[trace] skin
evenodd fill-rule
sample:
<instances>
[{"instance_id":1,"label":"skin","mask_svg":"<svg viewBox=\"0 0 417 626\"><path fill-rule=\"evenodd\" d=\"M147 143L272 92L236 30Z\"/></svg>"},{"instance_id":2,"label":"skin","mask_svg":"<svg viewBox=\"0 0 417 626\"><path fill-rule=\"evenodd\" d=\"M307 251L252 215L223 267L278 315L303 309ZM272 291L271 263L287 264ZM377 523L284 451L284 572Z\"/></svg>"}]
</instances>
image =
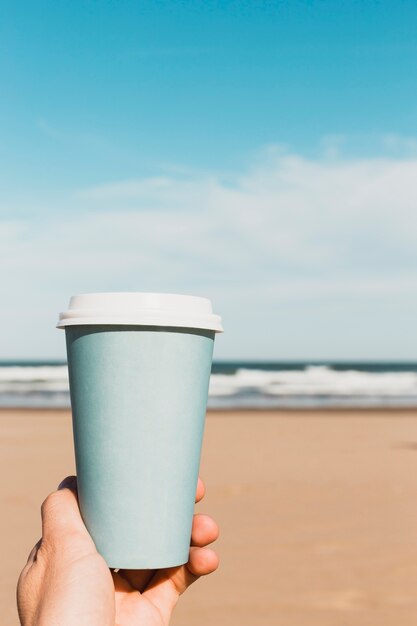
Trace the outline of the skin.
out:
<instances>
[{"instance_id":1,"label":"skin","mask_svg":"<svg viewBox=\"0 0 417 626\"><path fill-rule=\"evenodd\" d=\"M85 527L79 512L75 477L67 477L54 492L50 494L42 504L42 537L32 550L19 579L17 591L18 610L22 626L113 626L167 626L180 595L197 579L216 570L219 562L217 554L206 546L218 537L218 526L210 516L199 514L194 515L189 560L186 565L160 570L120 570L116 573L108 568L104 560L98 553L92 540ZM195 502L200 501L204 495L204 485L199 478Z\"/></svg>"}]
</instances>

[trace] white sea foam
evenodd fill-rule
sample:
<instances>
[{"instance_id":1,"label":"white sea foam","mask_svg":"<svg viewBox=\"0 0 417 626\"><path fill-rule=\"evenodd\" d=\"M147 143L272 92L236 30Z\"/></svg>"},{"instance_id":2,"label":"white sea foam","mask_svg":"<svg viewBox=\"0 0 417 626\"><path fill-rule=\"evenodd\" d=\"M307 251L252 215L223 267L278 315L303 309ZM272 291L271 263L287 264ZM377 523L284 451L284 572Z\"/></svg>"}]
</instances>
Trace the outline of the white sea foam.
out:
<instances>
[{"instance_id":1,"label":"white sea foam","mask_svg":"<svg viewBox=\"0 0 417 626\"><path fill-rule=\"evenodd\" d=\"M68 381L68 369L66 365L41 365L37 366L0 366L0 381L35 381L64 380Z\"/></svg>"},{"instance_id":2,"label":"white sea foam","mask_svg":"<svg viewBox=\"0 0 417 626\"><path fill-rule=\"evenodd\" d=\"M43 392L64 392L68 391L68 369L66 365L48 366L0 366L0 393L20 393Z\"/></svg>"},{"instance_id":3,"label":"white sea foam","mask_svg":"<svg viewBox=\"0 0 417 626\"><path fill-rule=\"evenodd\" d=\"M215 372L211 377L209 392L209 406L229 407L250 406L385 406L417 406L417 371L374 371L342 370L322 365L313 365L289 370L240 368L228 374ZM66 365L0 366L0 406L20 405L35 406L69 405L68 371Z\"/></svg>"},{"instance_id":4,"label":"white sea foam","mask_svg":"<svg viewBox=\"0 0 417 626\"><path fill-rule=\"evenodd\" d=\"M265 394L274 396L289 397L307 396L312 397L326 396L333 397L365 397L369 396L386 397L417 397L417 372L368 372L353 370L338 371L326 366L309 366L301 370L260 370L238 369L234 375L213 374L210 383L210 395L214 397L229 396L246 392Z\"/></svg>"}]
</instances>

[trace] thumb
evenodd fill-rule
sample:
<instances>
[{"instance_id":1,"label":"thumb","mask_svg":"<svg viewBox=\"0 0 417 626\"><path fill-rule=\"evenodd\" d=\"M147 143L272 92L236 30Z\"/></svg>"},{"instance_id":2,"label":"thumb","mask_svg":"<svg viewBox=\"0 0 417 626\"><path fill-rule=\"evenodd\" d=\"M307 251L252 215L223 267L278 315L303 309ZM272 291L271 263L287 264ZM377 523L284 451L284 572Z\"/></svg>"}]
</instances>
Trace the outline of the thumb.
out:
<instances>
[{"instance_id":1,"label":"thumb","mask_svg":"<svg viewBox=\"0 0 417 626\"><path fill-rule=\"evenodd\" d=\"M69 535L80 534L90 538L81 517L78 502L76 487L76 476L69 476L60 483L58 490L49 494L42 504L41 508L42 524L42 538L46 543L55 544L61 541Z\"/></svg>"}]
</instances>

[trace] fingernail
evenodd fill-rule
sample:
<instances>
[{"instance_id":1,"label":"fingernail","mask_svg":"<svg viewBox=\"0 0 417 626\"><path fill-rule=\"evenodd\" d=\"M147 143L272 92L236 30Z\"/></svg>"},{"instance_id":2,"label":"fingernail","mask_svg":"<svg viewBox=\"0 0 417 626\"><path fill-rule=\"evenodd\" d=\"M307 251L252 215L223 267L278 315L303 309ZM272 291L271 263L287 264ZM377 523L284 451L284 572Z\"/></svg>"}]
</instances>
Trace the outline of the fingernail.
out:
<instances>
[{"instance_id":1,"label":"fingernail","mask_svg":"<svg viewBox=\"0 0 417 626\"><path fill-rule=\"evenodd\" d=\"M71 488L71 487L75 486L76 481L76 477L74 476L68 476L59 484L57 489L60 490L67 488Z\"/></svg>"}]
</instances>

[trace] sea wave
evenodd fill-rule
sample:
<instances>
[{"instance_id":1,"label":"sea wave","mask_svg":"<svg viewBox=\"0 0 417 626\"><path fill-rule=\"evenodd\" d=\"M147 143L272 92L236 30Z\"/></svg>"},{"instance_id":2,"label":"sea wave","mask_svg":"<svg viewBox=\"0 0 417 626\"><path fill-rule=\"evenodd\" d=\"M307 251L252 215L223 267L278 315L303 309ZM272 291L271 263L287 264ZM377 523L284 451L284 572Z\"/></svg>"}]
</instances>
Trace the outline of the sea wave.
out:
<instances>
[{"instance_id":1,"label":"sea wave","mask_svg":"<svg viewBox=\"0 0 417 626\"><path fill-rule=\"evenodd\" d=\"M209 407L229 408L240 407L287 407L291 408L314 407L352 407L417 406L417 366L390 370L389 366L372 371L364 369L344 368L328 365L303 365L288 367L277 363L270 366L225 368L217 364L211 376L209 391ZM66 364L52 365L0 365L0 406L69 406L68 370Z\"/></svg>"},{"instance_id":2,"label":"sea wave","mask_svg":"<svg viewBox=\"0 0 417 626\"><path fill-rule=\"evenodd\" d=\"M68 379L68 369L66 365L50 366L0 366L0 393L9 393L24 394L34 392L67 392L69 384Z\"/></svg>"},{"instance_id":3,"label":"sea wave","mask_svg":"<svg viewBox=\"0 0 417 626\"><path fill-rule=\"evenodd\" d=\"M278 396L344 396L349 397L384 396L417 397L417 372L386 372L380 373L351 370L337 371L328 366L308 366L301 370L275 370L268 371L262 370L238 369L234 375L212 374L210 382L210 395L214 397L228 396L249 391Z\"/></svg>"}]
</instances>

